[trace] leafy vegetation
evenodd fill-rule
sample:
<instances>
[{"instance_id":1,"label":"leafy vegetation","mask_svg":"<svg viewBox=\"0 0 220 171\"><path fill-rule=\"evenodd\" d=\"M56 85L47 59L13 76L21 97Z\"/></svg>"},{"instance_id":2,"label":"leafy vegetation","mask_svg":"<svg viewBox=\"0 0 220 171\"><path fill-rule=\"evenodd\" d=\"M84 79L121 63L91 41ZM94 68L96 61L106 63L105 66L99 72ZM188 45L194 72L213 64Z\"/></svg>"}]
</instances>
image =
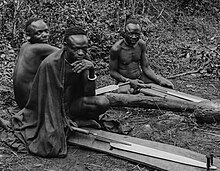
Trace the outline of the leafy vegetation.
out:
<instances>
[{"instance_id":1,"label":"leafy vegetation","mask_svg":"<svg viewBox=\"0 0 220 171\"><path fill-rule=\"evenodd\" d=\"M47 22L50 27L51 36L50 39L51 44L61 47L62 43L62 39L65 28L73 24L80 24L87 30L90 40L90 54L93 60L108 62L108 53L113 43L120 38L123 32L123 27L127 16L132 15L141 20L143 29L143 39L146 40L148 47L148 55L152 62L152 67L160 74L170 76L177 73L184 72L190 69L198 69L208 58L212 61L207 72L210 73L216 72L216 68L218 61L213 61L218 55L219 29L220 5L218 0L182 0L184 1L168 0L164 1L160 0L144 0L140 1L132 0L127 1L105 0L100 1L92 0L93 1L85 0L58 0L54 1L48 0L41 0L37 1L27 0L2 0L0 4L1 55L3 61L2 66L10 57L10 61L14 61L16 57L10 53L13 51L17 52L18 49L25 40L24 25L28 18L35 16L42 18ZM100 69L107 68L105 64L101 62L102 66L96 66ZM9 65L11 69L11 62Z\"/></svg>"},{"instance_id":2,"label":"leafy vegetation","mask_svg":"<svg viewBox=\"0 0 220 171\"><path fill-rule=\"evenodd\" d=\"M214 99L220 96L219 78L220 58L220 0L214 0L115 0L5 0L0 0L0 7L0 95L1 117L6 119L10 118L12 109L16 105L13 99L12 84L12 75L18 51L21 45L26 39L24 29L24 24L30 17L37 16L44 19L50 27L50 43L61 48L64 29L73 24L78 24L83 26L87 30L90 41L89 53L96 64L96 70L99 76L97 86L107 85L113 82L109 76L108 71L108 57L110 48L116 41L122 37L126 17L133 15L141 21L143 33L142 38L147 42L147 55L155 72L164 76L172 79L177 89L210 99ZM208 137L200 128L210 131L211 129L215 133L219 133L219 125L205 126L199 127L189 115L185 113L178 114L179 116L168 112L137 109L112 109L108 111L124 122L135 125L133 136L171 144L190 149L204 154L214 149L218 152L220 151L218 141L215 137ZM39 169L48 168L71 168L71 162L59 167L57 160L49 159L40 159L36 157L18 155L8 148L0 148L0 152L9 156L4 161L0 161L0 165L3 169L8 168L20 168L20 170L30 170L33 166L35 170ZM109 163L120 168L127 167L128 170L141 170L139 166L132 165L125 162L118 166L117 161L108 158L99 154L95 154L96 162L94 158L89 159L80 155L95 155L81 150L76 151L73 147L70 151L69 157L64 162L78 158L82 163L87 161L86 166L92 170L97 170L97 164L100 170L109 170ZM143 130L139 137L137 132L146 124L150 125L150 130ZM159 116L165 113L166 115ZM179 122L172 122L175 120Z\"/></svg>"}]
</instances>

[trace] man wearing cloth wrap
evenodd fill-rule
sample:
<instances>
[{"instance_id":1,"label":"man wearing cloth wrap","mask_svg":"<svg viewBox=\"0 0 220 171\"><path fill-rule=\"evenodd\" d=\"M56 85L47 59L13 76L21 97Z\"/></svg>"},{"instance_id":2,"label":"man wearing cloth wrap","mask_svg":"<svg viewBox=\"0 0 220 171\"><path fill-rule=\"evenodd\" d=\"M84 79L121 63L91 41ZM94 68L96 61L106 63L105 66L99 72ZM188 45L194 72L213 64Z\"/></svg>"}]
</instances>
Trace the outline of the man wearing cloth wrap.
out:
<instances>
[{"instance_id":1,"label":"man wearing cloth wrap","mask_svg":"<svg viewBox=\"0 0 220 171\"><path fill-rule=\"evenodd\" d=\"M26 106L18 113L14 116L13 123L16 135L26 146L29 151L34 154L45 157L61 157L67 155L67 143L66 141L68 132L72 123L76 123L75 126L83 126L87 121L91 121L93 123L97 120L99 115L105 112L109 106L109 100L104 96L95 96L95 84L94 65L87 57L86 52L88 45L88 39L84 30L80 27L75 26L66 30L64 41L64 47L60 50L50 55L44 60L42 62L35 77Z\"/></svg>"}]
</instances>

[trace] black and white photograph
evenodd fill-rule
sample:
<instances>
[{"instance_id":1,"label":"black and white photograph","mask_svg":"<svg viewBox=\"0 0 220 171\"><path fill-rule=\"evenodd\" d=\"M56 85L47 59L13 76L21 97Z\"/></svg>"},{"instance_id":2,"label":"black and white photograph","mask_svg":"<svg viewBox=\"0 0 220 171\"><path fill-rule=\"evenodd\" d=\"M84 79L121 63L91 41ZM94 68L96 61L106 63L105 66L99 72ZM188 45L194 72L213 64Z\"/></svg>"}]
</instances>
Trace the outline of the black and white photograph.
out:
<instances>
[{"instance_id":1,"label":"black and white photograph","mask_svg":"<svg viewBox=\"0 0 220 171\"><path fill-rule=\"evenodd\" d=\"M7 171L220 171L220 0L34 0L0 0L0 171Z\"/></svg>"}]
</instances>

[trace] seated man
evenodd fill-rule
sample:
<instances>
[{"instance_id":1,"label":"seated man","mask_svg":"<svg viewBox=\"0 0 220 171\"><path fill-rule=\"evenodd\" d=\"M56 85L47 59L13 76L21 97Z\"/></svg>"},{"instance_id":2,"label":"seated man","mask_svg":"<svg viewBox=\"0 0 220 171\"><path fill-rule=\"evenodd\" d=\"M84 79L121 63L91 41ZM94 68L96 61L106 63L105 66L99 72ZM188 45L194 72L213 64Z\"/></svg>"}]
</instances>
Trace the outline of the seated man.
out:
<instances>
[{"instance_id":1,"label":"seated man","mask_svg":"<svg viewBox=\"0 0 220 171\"><path fill-rule=\"evenodd\" d=\"M120 40L113 45L110 52L110 75L115 79L117 83L123 82L127 82L129 81L132 87L135 88L140 86L144 86L144 83L153 83L161 85L166 87L173 88L173 84L168 80L162 77L157 76L150 67L149 62L146 56L146 43L140 38L141 32L141 27L138 21L132 19L128 19L125 26L125 30L124 39ZM127 88L118 91L122 92L128 92L132 93L134 91L127 86Z\"/></svg>"},{"instance_id":2,"label":"seated man","mask_svg":"<svg viewBox=\"0 0 220 171\"><path fill-rule=\"evenodd\" d=\"M84 30L80 27L76 26L66 30L64 40L64 47L60 50L50 55L42 61L35 77L26 106L18 113L14 116L13 123L16 136L23 142L24 142L27 148L31 153L45 157L61 157L67 155L67 142L66 142L68 133L72 126L82 126L81 124L89 120L93 121L98 119L99 115L104 113L109 108L109 100L104 96L95 96L95 81L94 66L92 62L88 59L87 55L88 39Z\"/></svg>"},{"instance_id":3,"label":"seated man","mask_svg":"<svg viewBox=\"0 0 220 171\"><path fill-rule=\"evenodd\" d=\"M28 41L26 42L21 46L17 61L16 60L16 65L14 69L13 78L13 83L15 99L18 105L21 109L26 105L31 87L34 78L38 68L43 59L44 59L49 55L54 52L58 50L59 49L55 47L48 44L47 45L49 33L48 32L48 27L44 21L38 18L32 18L26 22L25 30L28 37Z\"/></svg>"}]
</instances>

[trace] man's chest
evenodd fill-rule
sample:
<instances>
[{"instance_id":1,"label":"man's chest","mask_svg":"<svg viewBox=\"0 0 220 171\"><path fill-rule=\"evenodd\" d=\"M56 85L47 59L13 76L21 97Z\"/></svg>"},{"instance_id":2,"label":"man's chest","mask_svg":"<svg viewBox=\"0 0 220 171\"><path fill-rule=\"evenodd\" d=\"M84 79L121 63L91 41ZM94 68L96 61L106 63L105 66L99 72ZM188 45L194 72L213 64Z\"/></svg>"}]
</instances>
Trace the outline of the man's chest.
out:
<instances>
[{"instance_id":1,"label":"man's chest","mask_svg":"<svg viewBox=\"0 0 220 171\"><path fill-rule=\"evenodd\" d=\"M140 61L141 57L141 49L138 45L137 47L133 48L126 49L122 48L120 54L120 63L127 64L131 63L132 62L136 62Z\"/></svg>"}]
</instances>

